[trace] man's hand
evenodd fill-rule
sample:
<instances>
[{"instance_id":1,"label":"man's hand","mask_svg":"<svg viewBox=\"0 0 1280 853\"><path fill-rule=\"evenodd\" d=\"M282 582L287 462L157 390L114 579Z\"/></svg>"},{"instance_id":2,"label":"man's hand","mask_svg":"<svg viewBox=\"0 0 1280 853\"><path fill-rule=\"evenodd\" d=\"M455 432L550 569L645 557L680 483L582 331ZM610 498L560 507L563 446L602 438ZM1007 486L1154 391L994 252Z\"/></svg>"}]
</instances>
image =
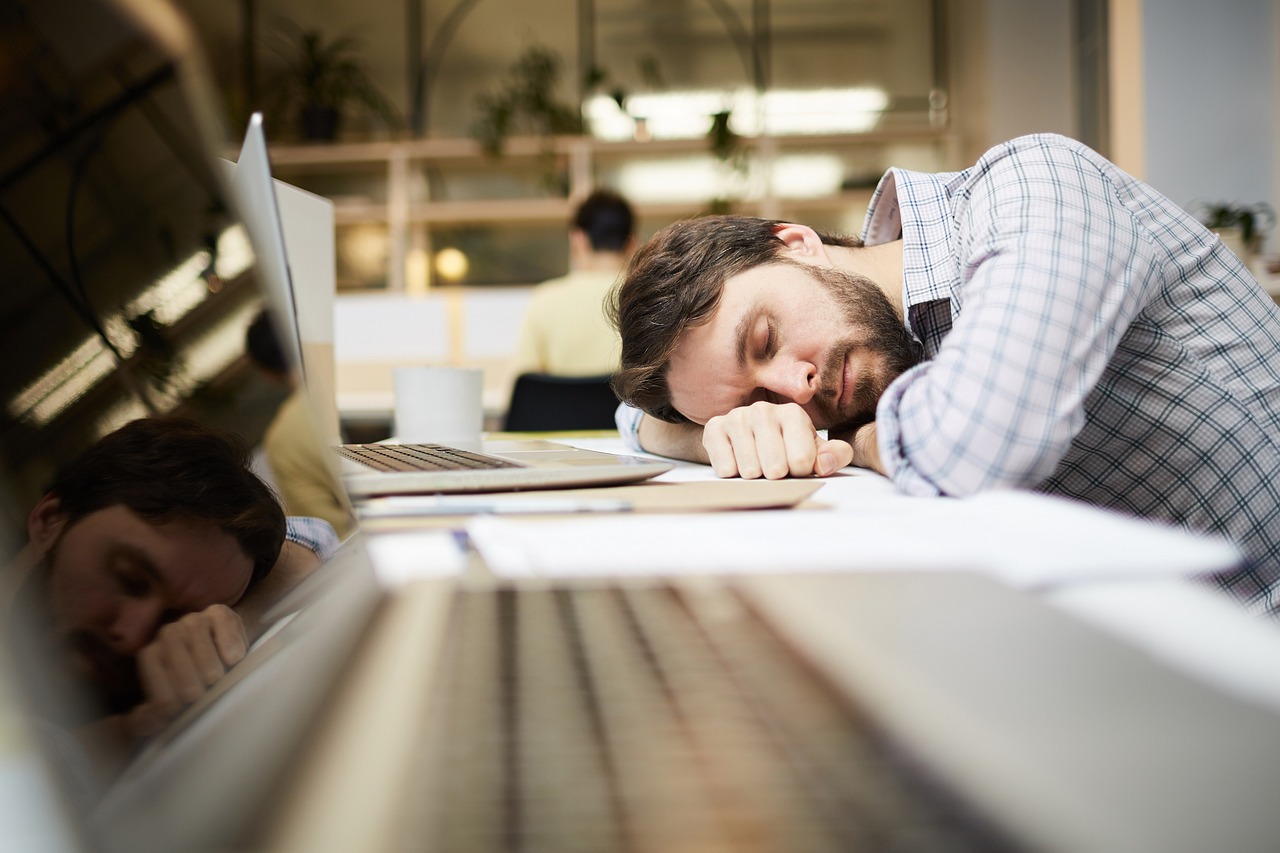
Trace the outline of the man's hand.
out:
<instances>
[{"instance_id":1,"label":"man's hand","mask_svg":"<svg viewBox=\"0 0 1280 853\"><path fill-rule=\"evenodd\" d=\"M883 475L888 475L880 457L878 448L876 424L872 422L861 427L850 437L846 439L852 444L854 452L852 464L875 471Z\"/></svg>"},{"instance_id":2,"label":"man's hand","mask_svg":"<svg viewBox=\"0 0 1280 853\"><path fill-rule=\"evenodd\" d=\"M779 479L785 477L826 476L852 463L854 452L849 442L837 439L825 440L820 437L807 413L796 403L779 404L757 402L710 419L704 427L702 440L709 462L719 477L730 477Z\"/></svg>"},{"instance_id":3,"label":"man's hand","mask_svg":"<svg viewBox=\"0 0 1280 853\"><path fill-rule=\"evenodd\" d=\"M139 652L136 663L146 700L129 713L129 724L136 738L156 733L185 707L196 700L232 666L245 656L248 645L247 633L239 616L229 607L217 603L202 611L188 614L162 627L153 641Z\"/></svg>"}]
</instances>

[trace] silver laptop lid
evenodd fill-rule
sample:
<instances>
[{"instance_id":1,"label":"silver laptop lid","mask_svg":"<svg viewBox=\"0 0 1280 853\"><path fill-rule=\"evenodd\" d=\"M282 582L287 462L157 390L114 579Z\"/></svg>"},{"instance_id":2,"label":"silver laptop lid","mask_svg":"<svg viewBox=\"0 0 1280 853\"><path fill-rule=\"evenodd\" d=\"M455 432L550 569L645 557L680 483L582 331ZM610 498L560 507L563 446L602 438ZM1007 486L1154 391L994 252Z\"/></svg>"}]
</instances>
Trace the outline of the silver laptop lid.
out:
<instances>
[{"instance_id":1,"label":"silver laptop lid","mask_svg":"<svg viewBox=\"0 0 1280 853\"><path fill-rule=\"evenodd\" d=\"M381 460L361 461L356 455L365 448L351 444L332 457L334 468L352 499L377 495L504 491L606 485L642 481L672 469L672 464L658 460L617 456L544 441L507 441L449 449L458 451L414 468L384 468ZM278 191L292 189L273 180L261 115L252 115L237 162L231 170L234 191L246 210L245 219L258 248L268 299L276 312L282 336L308 382L325 372L311 369L299 319L299 303L308 295L296 288L291 272L290 254ZM451 464L474 453L489 457L486 464ZM389 454L395 448L386 448L377 455ZM494 456L506 462L498 468Z\"/></svg>"},{"instance_id":2,"label":"silver laptop lid","mask_svg":"<svg viewBox=\"0 0 1280 853\"><path fill-rule=\"evenodd\" d=\"M11 61L0 83L0 322L0 398L5 410L0 422L0 545L5 553L0 581L7 593L14 593L13 556L27 539L27 514L44 493L58 468L125 422L152 415L180 415L232 432L256 447L283 395L247 366L245 331L264 303L252 237L244 227L214 154L231 140L214 108L218 102L185 22L165 0L15 0L0 15L0 38ZM82 690L54 688L53 665L30 640L42 634L41 608L11 608L6 594L0 642L5 668L20 676L0 689L0 720L38 720L8 727L19 746L0 755L6 770L42 756L54 791L26 816L50 815L50 835L73 847L124 849L108 823L87 826L86 811L102 801L105 789L64 737L45 738L45 721L86 718L101 713ZM205 825L221 825L230 839L250 813L226 808L246 779L267 779L303 728L300 717L251 757L255 772L207 773L199 780L202 797L186 802ZM126 813L132 835L165 845L160 816L140 807ZM292 709L272 707L272 712L291 720ZM175 772L199 772L193 764Z\"/></svg>"}]
</instances>

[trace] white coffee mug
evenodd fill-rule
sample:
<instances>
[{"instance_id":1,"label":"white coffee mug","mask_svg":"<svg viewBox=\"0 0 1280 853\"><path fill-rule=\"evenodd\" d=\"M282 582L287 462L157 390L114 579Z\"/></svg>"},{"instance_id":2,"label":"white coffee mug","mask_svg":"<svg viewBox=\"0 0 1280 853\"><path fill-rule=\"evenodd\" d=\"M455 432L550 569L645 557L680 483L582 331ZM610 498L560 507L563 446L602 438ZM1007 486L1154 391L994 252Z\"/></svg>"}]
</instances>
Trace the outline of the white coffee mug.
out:
<instances>
[{"instance_id":1,"label":"white coffee mug","mask_svg":"<svg viewBox=\"0 0 1280 853\"><path fill-rule=\"evenodd\" d=\"M394 423L395 438L402 442L476 445L481 439L483 424L482 389L483 370L476 368L414 366L393 368L395 402Z\"/></svg>"}]
</instances>

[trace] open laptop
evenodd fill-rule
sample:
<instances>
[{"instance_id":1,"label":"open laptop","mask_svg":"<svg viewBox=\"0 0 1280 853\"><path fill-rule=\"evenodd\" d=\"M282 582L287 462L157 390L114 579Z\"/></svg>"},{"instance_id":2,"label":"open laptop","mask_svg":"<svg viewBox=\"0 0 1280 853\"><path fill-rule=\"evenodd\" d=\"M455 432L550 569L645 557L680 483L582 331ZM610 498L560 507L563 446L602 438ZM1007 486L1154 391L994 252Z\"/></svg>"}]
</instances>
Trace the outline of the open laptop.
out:
<instances>
[{"instance_id":1,"label":"open laptop","mask_svg":"<svg viewBox=\"0 0 1280 853\"><path fill-rule=\"evenodd\" d=\"M221 683L215 699L199 702L104 791L64 798L74 767L37 735L39 664L0 668L0 762L26 779L31 801L1 798L0 834L26 822L29 833L0 848L29 850L39 830L46 850L104 851L654 850L1265 850L1280 847L1280 721L1270 712L1211 690L1026 595L975 575L754 576L671 580L660 576L520 583L499 581L474 564L390 590L377 583L361 534L298 591L306 603ZM137 0L24 0L21 15L0 19L0 42L42 46L27 105L4 89L0 113L11 132L0 142L0 237L7 262L0 306L13 334L0 339L11 418L0 452L5 546L17 543L42 473L133 410L140 382L112 363L84 374L86 328L117 329L119 305L152 311L156 329L203 381L169 389L173 405L253 434L251 382L187 340L239 334L259 303L251 265L236 268L230 241L219 251L222 275L211 283L203 247L210 210L234 234L235 206L224 207L211 151L222 138L218 124L197 119L213 100L195 76L188 29L169 6ZM85 301L49 282L65 263L64 199L83 156L78 238ZM180 294L151 309L150 282ZM48 106L69 123L51 142ZM412 537L400 541L411 559L431 560ZM221 389L216 406L196 393L211 384ZM34 315L43 321L32 338L19 335ZM94 117L112 116L109 135Z\"/></svg>"},{"instance_id":2,"label":"open laptop","mask_svg":"<svg viewBox=\"0 0 1280 853\"><path fill-rule=\"evenodd\" d=\"M602 453L544 440L488 440L473 448L435 444L350 444L337 447L342 479L352 499L377 495L507 491L609 485L642 481L671 469L672 465L655 459ZM283 329L306 374L306 349L300 346L297 304L302 295L294 288L288 260L289 252L260 113L250 120L234 173L234 185L264 263L264 273L269 285L279 291L273 299Z\"/></svg>"}]
</instances>

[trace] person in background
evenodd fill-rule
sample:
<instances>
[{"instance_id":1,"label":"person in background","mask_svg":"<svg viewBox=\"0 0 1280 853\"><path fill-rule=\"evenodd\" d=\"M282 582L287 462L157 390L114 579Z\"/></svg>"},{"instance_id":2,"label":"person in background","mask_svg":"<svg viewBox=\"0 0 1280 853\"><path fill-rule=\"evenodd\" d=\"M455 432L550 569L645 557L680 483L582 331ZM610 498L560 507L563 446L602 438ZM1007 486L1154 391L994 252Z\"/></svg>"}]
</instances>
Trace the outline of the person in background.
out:
<instances>
[{"instance_id":1,"label":"person in background","mask_svg":"<svg viewBox=\"0 0 1280 853\"><path fill-rule=\"evenodd\" d=\"M882 179L868 211L863 240L827 235L800 224L735 217L689 220L665 228L635 254L613 307L623 346L614 390L637 409L619 409L622 433L647 451L709 463L720 476L769 477L827 475L850 463L879 471L909 495L964 496L991 489L1026 488L1230 538L1246 556L1242 568L1212 578L1255 612L1280 615L1280 309L1238 259L1186 211L1077 141L1045 133L998 145L965 171L935 175L893 168Z\"/></svg>"},{"instance_id":2,"label":"person in background","mask_svg":"<svg viewBox=\"0 0 1280 853\"><path fill-rule=\"evenodd\" d=\"M618 336L604 314L604 303L634 247L634 212L626 199L614 191L598 190L590 194L575 210L569 235L570 271L566 276L541 283L533 290L518 340L513 374L538 373L566 376L593 376L610 374L618 367Z\"/></svg>"},{"instance_id":3,"label":"person in background","mask_svg":"<svg viewBox=\"0 0 1280 853\"><path fill-rule=\"evenodd\" d=\"M246 352L251 362L272 382L290 391L266 430L263 440L263 452L273 481L289 515L316 517L326 520L342 538L347 536L355 527L354 512L333 475L329 450L322 445L315 431L314 421L305 390L300 386L280 344L269 314L264 310L255 317L246 330Z\"/></svg>"},{"instance_id":4,"label":"person in background","mask_svg":"<svg viewBox=\"0 0 1280 853\"><path fill-rule=\"evenodd\" d=\"M12 560L0 589L0 609L21 663L38 668L31 682L44 685L48 694L41 710L47 719L76 734L97 773L108 777L138 740L152 734L203 693L246 654L250 642L267 627L263 616L330 554L338 540L329 526L319 519L286 518L272 491L249 469L249 451L238 437L180 417L158 417L132 421L101 439L58 472L55 480L27 516L28 542ZM70 696L84 701L60 702Z\"/></svg>"}]
</instances>

